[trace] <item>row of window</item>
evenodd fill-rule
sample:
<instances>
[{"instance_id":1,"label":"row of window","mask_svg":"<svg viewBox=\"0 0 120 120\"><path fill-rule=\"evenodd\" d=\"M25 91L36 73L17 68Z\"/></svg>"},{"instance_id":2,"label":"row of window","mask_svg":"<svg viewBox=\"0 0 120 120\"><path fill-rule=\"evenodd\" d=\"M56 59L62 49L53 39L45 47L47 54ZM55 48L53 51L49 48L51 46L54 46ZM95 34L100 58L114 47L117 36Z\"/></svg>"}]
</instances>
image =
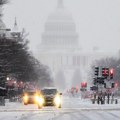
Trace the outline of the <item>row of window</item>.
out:
<instances>
[{"instance_id":1,"label":"row of window","mask_svg":"<svg viewBox=\"0 0 120 120\"><path fill-rule=\"evenodd\" d=\"M83 66L87 65L87 61L88 61L86 57L84 55L83 57L79 56L59 56L61 57L52 58L54 57L48 58L45 59L44 57L45 60L43 61L47 62L44 64L51 64L55 66L63 65L67 65L70 66L68 65L72 66L70 65L75 66L79 66L83 65Z\"/></svg>"}]
</instances>

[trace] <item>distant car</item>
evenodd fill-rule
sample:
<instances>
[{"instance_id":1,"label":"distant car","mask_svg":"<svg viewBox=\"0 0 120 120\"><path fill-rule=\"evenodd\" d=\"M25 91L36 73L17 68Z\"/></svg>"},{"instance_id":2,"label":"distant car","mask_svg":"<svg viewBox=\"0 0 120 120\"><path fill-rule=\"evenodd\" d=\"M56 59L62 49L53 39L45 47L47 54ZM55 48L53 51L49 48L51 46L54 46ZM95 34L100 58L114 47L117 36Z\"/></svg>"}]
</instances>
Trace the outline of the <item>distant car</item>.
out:
<instances>
[{"instance_id":1,"label":"distant car","mask_svg":"<svg viewBox=\"0 0 120 120\"><path fill-rule=\"evenodd\" d=\"M6 88L2 87L0 87L0 105L6 106L5 105L5 97L7 97L7 92Z\"/></svg>"},{"instance_id":2,"label":"distant car","mask_svg":"<svg viewBox=\"0 0 120 120\"><path fill-rule=\"evenodd\" d=\"M2 87L0 87L0 96L7 96L7 92L6 88Z\"/></svg>"},{"instance_id":3,"label":"distant car","mask_svg":"<svg viewBox=\"0 0 120 120\"><path fill-rule=\"evenodd\" d=\"M40 94L39 92L34 90L29 90L31 91L25 91L23 94L23 101L24 105L31 104L37 104Z\"/></svg>"},{"instance_id":4,"label":"distant car","mask_svg":"<svg viewBox=\"0 0 120 120\"><path fill-rule=\"evenodd\" d=\"M45 88L41 90L41 96L38 103L38 107L39 109L43 106L56 106L57 108L61 108L61 97L62 93L59 93L57 89L55 88L47 87L49 88Z\"/></svg>"}]
</instances>

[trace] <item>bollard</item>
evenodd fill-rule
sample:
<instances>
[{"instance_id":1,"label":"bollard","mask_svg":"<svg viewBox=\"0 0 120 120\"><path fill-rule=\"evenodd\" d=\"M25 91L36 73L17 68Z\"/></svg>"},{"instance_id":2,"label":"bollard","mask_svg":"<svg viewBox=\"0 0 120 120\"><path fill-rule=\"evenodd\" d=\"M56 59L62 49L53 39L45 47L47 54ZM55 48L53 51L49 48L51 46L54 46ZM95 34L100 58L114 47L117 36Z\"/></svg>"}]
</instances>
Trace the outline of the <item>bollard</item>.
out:
<instances>
[{"instance_id":1,"label":"bollard","mask_svg":"<svg viewBox=\"0 0 120 120\"><path fill-rule=\"evenodd\" d=\"M5 106L5 100L3 96L2 101L3 106Z\"/></svg>"},{"instance_id":2,"label":"bollard","mask_svg":"<svg viewBox=\"0 0 120 120\"><path fill-rule=\"evenodd\" d=\"M92 100L92 104L94 104L94 100Z\"/></svg>"},{"instance_id":3,"label":"bollard","mask_svg":"<svg viewBox=\"0 0 120 120\"><path fill-rule=\"evenodd\" d=\"M118 100L116 98L115 103L116 104L118 104Z\"/></svg>"},{"instance_id":4,"label":"bollard","mask_svg":"<svg viewBox=\"0 0 120 120\"><path fill-rule=\"evenodd\" d=\"M101 102L101 104L105 104L105 99L102 99Z\"/></svg>"},{"instance_id":5,"label":"bollard","mask_svg":"<svg viewBox=\"0 0 120 120\"><path fill-rule=\"evenodd\" d=\"M1 106L5 106L5 100L3 96L0 96L0 104Z\"/></svg>"},{"instance_id":6,"label":"bollard","mask_svg":"<svg viewBox=\"0 0 120 120\"><path fill-rule=\"evenodd\" d=\"M98 96L97 103L98 105L100 101L99 97Z\"/></svg>"}]
</instances>

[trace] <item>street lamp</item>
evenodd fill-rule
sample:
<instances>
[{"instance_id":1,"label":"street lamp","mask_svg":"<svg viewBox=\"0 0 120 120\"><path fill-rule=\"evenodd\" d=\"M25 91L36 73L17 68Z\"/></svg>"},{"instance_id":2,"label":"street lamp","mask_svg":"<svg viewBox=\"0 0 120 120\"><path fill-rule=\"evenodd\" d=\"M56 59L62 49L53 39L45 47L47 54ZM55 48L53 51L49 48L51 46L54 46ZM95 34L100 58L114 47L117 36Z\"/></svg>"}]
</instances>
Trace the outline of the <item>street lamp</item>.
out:
<instances>
[{"instance_id":1,"label":"street lamp","mask_svg":"<svg viewBox=\"0 0 120 120\"><path fill-rule=\"evenodd\" d=\"M7 79L8 82L10 79L10 77L5 78Z\"/></svg>"}]
</instances>

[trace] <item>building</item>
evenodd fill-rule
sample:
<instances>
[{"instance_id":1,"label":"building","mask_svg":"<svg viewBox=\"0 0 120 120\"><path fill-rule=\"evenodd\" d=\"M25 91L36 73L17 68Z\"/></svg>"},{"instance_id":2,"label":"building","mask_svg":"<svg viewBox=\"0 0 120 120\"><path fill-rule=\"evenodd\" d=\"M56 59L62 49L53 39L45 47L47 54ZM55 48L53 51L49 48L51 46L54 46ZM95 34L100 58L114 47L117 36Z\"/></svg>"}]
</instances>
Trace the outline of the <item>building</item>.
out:
<instances>
[{"instance_id":1,"label":"building","mask_svg":"<svg viewBox=\"0 0 120 120\"><path fill-rule=\"evenodd\" d=\"M39 48L38 58L41 62L42 63L48 66L49 66L53 73L53 77L55 78L55 82L57 83L57 81L56 77L55 77L59 70L62 70L65 76L65 83L68 87L74 84L75 85L79 84L82 81L87 80L87 72L91 63L93 59L97 57L97 54L95 57L93 53L83 53L79 46L79 37L77 32L76 31L76 26L73 20L72 15L68 12L64 6L63 1L64 0L58 0L58 4L57 7L53 13L49 15L47 20L45 24L45 29L42 35L42 39L41 44ZM78 73L80 78L77 78L76 80L73 78L76 71L80 71L76 73Z\"/></svg>"},{"instance_id":2,"label":"building","mask_svg":"<svg viewBox=\"0 0 120 120\"><path fill-rule=\"evenodd\" d=\"M79 46L78 39L78 35L76 31L76 27L74 22L73 21L72 16L64 7L63 2L62 0L58 0L58 5L56 11L49 15L47 20L45 24L45 30L43 34L42 35L42 40L41 47L44 49L54 50L55 49L61 49L59 50L63 49L68 50L66 49L73 50L79 47L78 44Z\"/></svg>"},{"instance_id":3,"label":"building","mask_svg":"<svg viewBox=\"0 0 120 120\"><path fill-rule=\"evenodd\" d=\"M15 20L13 28L11 32L11 37L15 38L19 38L21 34L21 33L18 28L16 17L15 16Z\"/></svg>"}]
</instances>

